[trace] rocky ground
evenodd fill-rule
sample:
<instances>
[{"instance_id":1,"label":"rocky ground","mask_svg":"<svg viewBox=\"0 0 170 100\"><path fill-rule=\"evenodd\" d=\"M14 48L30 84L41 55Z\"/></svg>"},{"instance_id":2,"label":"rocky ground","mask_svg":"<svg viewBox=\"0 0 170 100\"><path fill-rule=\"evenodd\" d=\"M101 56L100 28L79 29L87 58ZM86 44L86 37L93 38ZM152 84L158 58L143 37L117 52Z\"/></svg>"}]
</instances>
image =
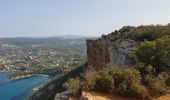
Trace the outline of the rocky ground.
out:
<instances>
[{"instance_id":1,"label":"rocky ground","mask_svg":"<svg viewBox=\"0 0 170 100\"><path fill-rule=\"evenodd\" d=\"M71 96L71 93L69 91L65 91L67 92L64 92L60 94L56 94L55 99L56 100L143 100L141 99L137 99L125 97L123 97L116 95L109 94L97 92L91 91L83 91L80 99L75 97ZM152 100L170 100L170 94L167 94L158 98Z\"/></svg>"}]
</instances>

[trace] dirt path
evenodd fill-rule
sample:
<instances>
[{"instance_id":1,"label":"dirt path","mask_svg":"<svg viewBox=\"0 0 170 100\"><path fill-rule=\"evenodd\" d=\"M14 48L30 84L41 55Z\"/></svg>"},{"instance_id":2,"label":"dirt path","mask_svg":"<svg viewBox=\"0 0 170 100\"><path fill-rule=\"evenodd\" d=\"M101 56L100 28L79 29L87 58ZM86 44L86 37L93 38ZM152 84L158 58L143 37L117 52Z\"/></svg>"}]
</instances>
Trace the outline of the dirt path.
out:
<instances>
[{"instance_id":1,"label":"dirt path","mask_svg":"<svg viewBox=\"0 0 170 100\"><path fill-rule=\"evenodd\" d=\"M82 94L82 99L80 100L86 100L85 98L89 98L87 100L139 100L141 99L135 99L123 97L118 96L114 95L116 96L109 94L102 93L91 91L83 91Z\"/></svg>"},{"instance_id":2,"label":"dirt path","mask_svg":"<svg viewBox=\"0 0 170 100\"><path fill-rule=\"evenodd\" d=\"M157 100L170 100L170 94L167 94L167 95L159 97L160 98L154 99Z\"/></svg>"},{"instance_id":3,"label":"dirt path","mask_svg":"<svg viewBox=\"0 0 170 100\"><path fill-rule=\"evenodd\" d=\"M98 92L90 91L84 91L82 92L82 96L81 100L143 100L141 99L136 99L132 98L122 97L115 95L107 94ZM152 100L170 100L170 94L167 94L167 95L159 97L160 98L154 99Z\"/></svg>"}]
</instances>

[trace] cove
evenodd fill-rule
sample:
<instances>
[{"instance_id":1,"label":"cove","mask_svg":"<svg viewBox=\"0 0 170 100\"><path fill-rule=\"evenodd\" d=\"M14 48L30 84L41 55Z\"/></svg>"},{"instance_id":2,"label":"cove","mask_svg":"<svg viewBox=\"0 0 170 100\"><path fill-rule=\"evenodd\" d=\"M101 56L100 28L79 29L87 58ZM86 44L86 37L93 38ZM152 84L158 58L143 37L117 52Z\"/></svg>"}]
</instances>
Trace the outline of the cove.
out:
<instances>
[{"instance_id":1,"label":"cove","mask_svg":"<svg viewBox=\"0 0 170 100\"><path fill-rule=\"evenodd\" d=\"M0 72L0 100L26 100L28 96L32 93L32 89L45 83L50 80L50 77L41 75L37 75L32 77L25 78L20 80L14 80L14 81L9 79L10 73L8 72Z\"/></svg>"}]
</instances>

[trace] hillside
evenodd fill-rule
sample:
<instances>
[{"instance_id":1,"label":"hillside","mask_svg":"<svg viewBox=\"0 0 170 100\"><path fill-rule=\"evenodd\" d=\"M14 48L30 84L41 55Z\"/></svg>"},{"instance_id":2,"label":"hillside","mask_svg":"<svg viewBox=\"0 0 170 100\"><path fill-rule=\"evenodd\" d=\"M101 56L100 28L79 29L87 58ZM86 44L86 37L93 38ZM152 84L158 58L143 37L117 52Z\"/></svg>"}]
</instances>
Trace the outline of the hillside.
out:
<instances>
[{"instance_id":1,"label":"hillside","mask_svg":"<svg viewBox=\"0 0 170 100\"><path fill-rule=\"evenodd\" d=\"M163 26L159 25L153 26L155 25L142 26L142 25L137 27L129 26L125 26L118 31L112 32L107 35L102 35L102 37L98 39L94 40L90 39L86 40L87 49L87 53L88 61L89 66L98 67L98 69L103 68L101 67L117 66L128 66L130 63L127 58L128 54L132 52L133 50L134 49L141 45L140 44L146 40L151 41L164 36L170 36L170 26Z\"/></svg>"},{"instance_id":2,"label":"hillside","mask_svg":"<svg viewBox=\"0 0 170 100\"><path fill-rule=\"evenodd\" d=\"M77 67L77 69L75 69L67 73L61 74L63 75L58 76L46 84L42 87L37 90L39 91L35 91L29 98L29 100L53 100L56 93L60 93L65 91L65 88L63 86L64 82L70 78L72 78L79 77L82 72L83 72L83 68L86 66L84 65Z\"/></svg>"},{"instance_id":3,"label":"hillside","mask_svg":"<svg viewBox=\"0 0 170 100\"><path fill-rule=\"evenodd\" d=\"M170 25L154 25L142 26L135 27L131 26L126 26L117 31L111 33L107 35L102 35L102 37L98 39L94 40L86 40L87 46L88 69L92 69L96 71L89 73L94 78L85 77L89 86L85 89L106 93L117 94L123 97L130 97L142 99L152 99L161 96L160 98L164 98L162 95L165 95L169 89L170 84ZM166 99L169 96L165 96Z\"/></svg>"},{"instance_id":4,"label":"hillside","mask_svg":"<svg viewBox=\"0 0 170 100\"><path fill-rule=\"evenodd\" d=\"M55 100L63 100L63 98L67 99L71 96L75 96L78 98L80 98L84 92L81 91L95 91L95 96L97 96L95 100L101 100L99 98L103 97L103 99L107 95L114 95L121 100L129 100L124 98L134 98L134 100L143 99L153 100L155 98L167 98L167 96L164 96L170 88L170 44L170 26L166 25L165 26L159 25L150 25L146 26L140 26L136 27L130 26L126 26L107 35L102 35L102 37L97 39L90 39L86 40L87 50L87 64L79 74L75 76L70 76L69 73L65 75L71 77L64 78L65 76L61 76L58 81L58 78L54 79L53 84L58 84L60 81L60 79L65 79L61 81L60 85L56 85L55 88L50 87L54 92L48 92L45 94L41 94L41 92L46 91L45 87L41 90L39 98L41 98L45 96L44 100L47 100L47 98L55 98L53 97L56 93ZM93 94L86 92L85 94L89 96L93 96L94 92ZM35 93L31 96L35 97L39 92ZM62 91L58 91L61 87L65 90ZM70 73L74 74L76 72L72 71ZM115 100L115 96L111 99L111 100ZM105 96L101 93L107 94ZM92 98L88 100L93 100Z\"/></svg>"}]
</instances>

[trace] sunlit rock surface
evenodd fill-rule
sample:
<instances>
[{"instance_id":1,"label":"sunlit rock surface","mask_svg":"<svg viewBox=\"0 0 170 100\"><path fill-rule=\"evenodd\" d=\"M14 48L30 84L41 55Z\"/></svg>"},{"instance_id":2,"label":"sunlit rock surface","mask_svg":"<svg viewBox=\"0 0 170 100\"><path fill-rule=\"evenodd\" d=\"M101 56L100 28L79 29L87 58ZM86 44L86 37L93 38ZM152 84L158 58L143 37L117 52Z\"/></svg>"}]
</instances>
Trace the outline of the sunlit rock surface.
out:
<instances>
[{"instance_id":1,"label":"sunlit rock surface","mask_svg":"<svg viewBox=\"0 0 170 100\"><path fill-rule=\"evenodd\" d=\"M126 40L121 37L123 37L125 33L124 34L117 32L113 32L113 33L106 35L104 35L100 38L96 40L86 40L87 48L88 66L91 66L97 69L100 69L104 67L108 67L117 66L122 67L120 66L125 66L129 65L129 60L127 58L128 54L135 48L140 44L136 42L131 40Z\"/></svg>"}]
</instances>

